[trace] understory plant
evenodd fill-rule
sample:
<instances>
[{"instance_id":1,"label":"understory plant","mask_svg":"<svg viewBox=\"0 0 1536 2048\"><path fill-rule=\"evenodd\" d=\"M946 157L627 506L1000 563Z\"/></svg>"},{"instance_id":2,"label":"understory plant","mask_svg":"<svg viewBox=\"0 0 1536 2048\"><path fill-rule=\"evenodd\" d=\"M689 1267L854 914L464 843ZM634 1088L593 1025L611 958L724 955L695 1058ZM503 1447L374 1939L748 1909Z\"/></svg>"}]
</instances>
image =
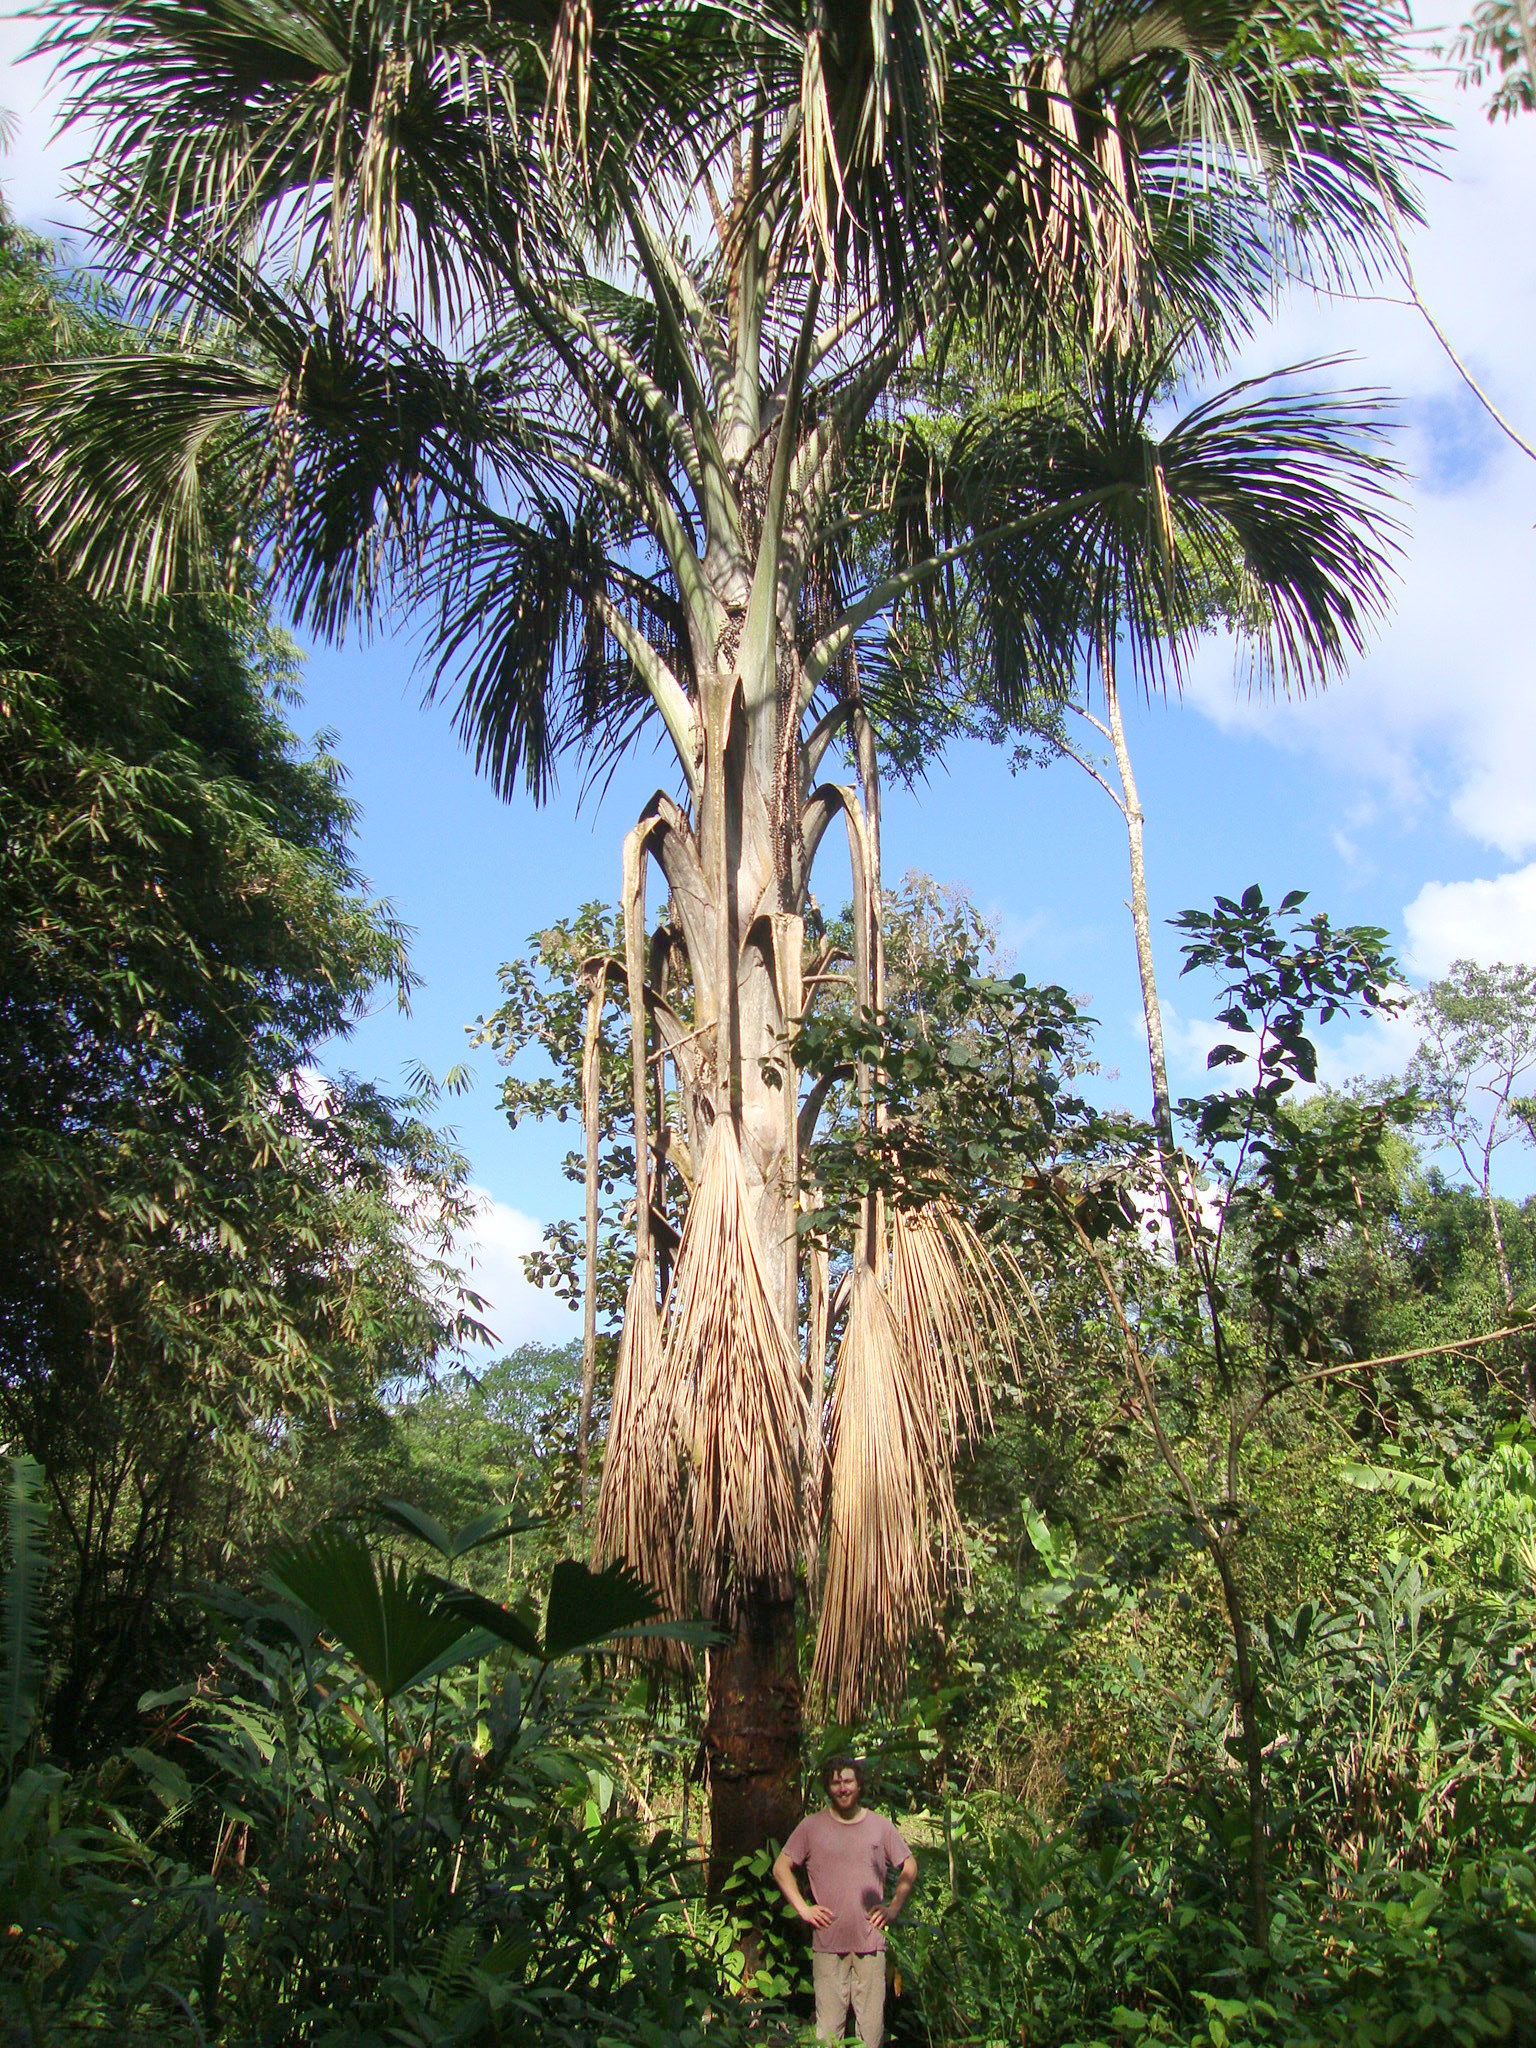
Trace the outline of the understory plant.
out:
<instances>
[{"instance_id":1,"label":"understory plant","mask_svg":"<svg viewBox=\"0 0 1536 2048\"><path fill-rule=\"evenodd\" d=\"M652 1598L621 1569L598 1574L568 1560L554 1568L544 1613L504 1608L451 1577L456 1561L509 1533L500 1514L453 1533L402 1503L386 1503L381 1520L429 1555L423 1566L354 1528L334 1524L274 1553L260 1597L210 1595L231 1627L223 1654L198 1683L144 1698L144 1740L74 1778L47 1764L18 1774L0 1811L0 1903L9 1932L1 2002L9 2038L33 2047L101 2038L143 2044L464 2044L520 2038L570 2042L729 2041L743 2034L753 2011L731 1922L706 1907L672 1837L638 1825L621 1734L641 1710L603 1649L657 1629Z\"/></svg>"},{"instance_id":2,"label":"understory plant","mask_svg":"<svg viewBox=\"0 0 1536 2048\"><path fill-rule=\"evenodd\" d=\"M1319 1604L1266 1620L1256 1653L1265 1691L1274 1844L1268 1941L1253 1943L1244 1876L1246 1819L1223 1688L1210 1672L1165 1707L1165 1763L1091 1789L1073 1813L1027 1815L986 1794L951 1799L947 1810L948 1882L938 1866L895 1945L929 2044L1018 2039L1052 2048L1148 2042L1317 2048L1324 2044L1528 2041L1536 2037L1536 1882L1531 1821L1536 1698L1525 1648L1536 1613L1528 1583L1478 1589L1432 1578L1418 1560L1396 1557Z\"/></svg>"}]
</instances>

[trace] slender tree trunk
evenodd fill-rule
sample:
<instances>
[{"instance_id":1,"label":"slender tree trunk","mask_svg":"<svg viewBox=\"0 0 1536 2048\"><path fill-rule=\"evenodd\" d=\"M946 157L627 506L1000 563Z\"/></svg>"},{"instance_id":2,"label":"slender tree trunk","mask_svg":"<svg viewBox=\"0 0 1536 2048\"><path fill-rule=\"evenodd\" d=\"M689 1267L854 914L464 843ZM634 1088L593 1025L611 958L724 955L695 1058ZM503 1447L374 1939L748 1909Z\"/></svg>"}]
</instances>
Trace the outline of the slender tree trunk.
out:
<instances>
[{"instance_id":1,"label":"slender tree trunk","mask_svg":"<svg viewBox=\"0 0 1536 2048\"><path fill-rule=\"evenodd\" d=\"M1515 1311L1515 1295L1496 1200L1492 1192L1489 1159L1485 1156L1482 1189L1490 1221L1506 1314L1512 1317ZM1520 1336L1512 1340L1517 1354L1528 1419L1536 1426L1536 1354L1530 1336Z\"/></svg>"},{"instance_id":2,"label":"slender tree trunk","mask_svg":"<svg viewBox=\"0 0 1536 2048\"><path fill-rule=\"evenodd\" d=\"M1160 1002L1157 990L1147 894L1144 847L1144 816L1124 730L1112 656L1103 649L1101 663L1111 737L1125 802L1131 881L1131 905L1141 983L1153 1093L1153 1119L1175 1258L1182 1263L1188 1251L1176 1188L1177 1154L1173 1129Z\"/></svg>"},{"instance_id":3,"label":"slender tree trunk","mask_svg":"<svg viewBox=\"0 0 1536 2048\"><path fill-rule=\"evenodd\" d=\"M1268 1948L1270 1917L1268 1893L1268 1831L1267 1798L1257 1682L1243 1603L1235 1569L1224 1541L1210 1546L1234 1638L1239 1722L1244 1751L1249 1830L1247 1861L1251 1932L1255 1946L1262 1951Z\"/></svg>"},{"instance_id":4,"label":"slender tree trunk","mask_svg":"<svg viewBox=\"0 0 1536 2048\"><path fill-rule=\"evenodd\" d=\"M582 1379L577 1430L577 1450L580 1479L580 1512L586 1516L590 1458L590 1425L595 1392L598 1193L597 1181L600 1134L599 1063L600 1024L606 986L606 964L594 967L586 1024L581 1081L585 1139L585 1275ZM637 1192L637 1200L644 1201L644 1189Z\"/></svg>"},{"instance_id":5,"label":"slender tree trunk","mask_svg":"<svg viewBox=\"0 0 1536 2048\"><path fill-rule=\"evenodd\" d=\"M1496 1255L1496 1259L1506 1311L1512 1313L1515 1307L1515 1298L1504 1239L1499 1218L1496 1199L1492 1192L1489 1177L1486 1173L1483 1182L1483 1193L1490 1221Z\"/></svg>"}]
</instances>

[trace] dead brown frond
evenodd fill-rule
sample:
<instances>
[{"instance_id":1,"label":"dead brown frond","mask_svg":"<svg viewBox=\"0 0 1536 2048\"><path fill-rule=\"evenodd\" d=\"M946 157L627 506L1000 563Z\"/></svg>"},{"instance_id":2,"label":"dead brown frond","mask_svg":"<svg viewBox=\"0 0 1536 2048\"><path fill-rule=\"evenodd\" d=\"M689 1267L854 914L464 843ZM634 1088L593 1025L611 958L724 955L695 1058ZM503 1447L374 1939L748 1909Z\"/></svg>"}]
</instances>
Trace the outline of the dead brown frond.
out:
<instances>
[{"instance_id":1,"label":"dead brown frond","mask_svg":"<svg viewBox=\"0 0 1536 2048\"><path fill-rule=\"evenodd\" d=\"M636 1260L629 1286L615 1372L607 1441L595 1521L593 1556L598 1567L620 1559L638 1572L663 1600L669 1615L676 1615L678 1533L681 1507L675 1457L662 1458L663 1436L654 1419L662 1397L662 1342L649 1257Z\"/></svg>"},{"instance_id":2,"label":"dead brown frond","mask_svg":"<svg viewBox=\"0 0 1536 2048\"><path fill-rule=\"evenodd\" d=\"M689 1504L694 1566L706 1601L713 1601L730 1577L775 1581L789 1578L802 1551L806 1512L802 1473L809 1426L809 1404L800 1364L765 1279L751 1217L751 1201L733 1125L722 1115L711 1129L678 1252L665 1345L662 1405L656 1420L677 1433L691 1465Z\"/></svg>"},{"instance_id":3,"label":"dead brown frond","mask_svg":"<svg viewBox=\"0 0 1536 2048\"><path fill-rule=\"evenodd\" d=\"M807 1302L803 1374L808 1403L806 1452L803 1477L806 1504L804 1561L807 1602L812 1617L819 1609L821 1564L820 1536L830 1475L826 1446L826 1360L831 1311L830 1262L825 1239L811 1237L802 1246Z\"/></svg>"},{"instance_id":4,"label":"dead brown frond","mask_svg":"<svg viewBox=\"0 0 1536 2048\"><path fill-rule=\"evenodd\" d=\"M1127 161L1113 105L1106 103L1094 152L1101 179L1100 197L1091 214L1095 257L1093 341L1101 346L1112 341L1119 350L1128 350L1134 341L1134 316L1138 278L1138 222L1133 211Z\"/></svg>"},{"instance_id":5,"label":"dead brown frond","mask_svg":"<svg viewBox=\"0 0 1536 2048\"><path fill-rule=\"evenodd\" d=\"M686 1575L682 1559L683 1490L676 1446L671 1431L657 1425L662 1399L662 1340L650 1260L638 1258L631 1277L615 1372L608 1436L595 1520L593 1563L598 1568L617 1560L628 1564L654 1591L665 1619L684 1619L688 1614ZM692 1670L692 1656L684 1645L664 1640L647 1644L639 1660L683 1676Z\"/></svg>"},{"instance_id":6,"label":"dead brown frond","mask_svg":"<svg viewBox=\"0 0 1536 2048\"><path fill-rule=\"evenodd\" d=\"M1016 1285L1029 1294L1027 1278L1009 1258L994 1255L969 1223L945 1202L892 1213L889 1300L868 1264L855 1267L832 1405L830 1537L814 1677L841 1719L848 1720L876 1697L900 1694L912 1632L929 1620L949 1573L965 1569L963 1537L953 1487L958 1451L992 1425L989 1380L998 1373L1017 1374L1018 1342L1010 1303Z\"/></svg>"},{"instance_id":7,"label":"dead brown frond","mask_svg":"<svg viewBox=\"0 0 1536 2048\"><path fill-rule=\"evenodd\" d=\"M1009 1283L1024 1276L1001 1272L996 1258L969 1223L945 1201L935 1201L915 1210L894 1212L892 1223L892 1302L921 1398L943 1415L952 1447L975 1439L992 1421L988 1380L993 1372L1017 1373L1017 1344L1008 1301Z\"/></svg>"},{"instance_id":8,"label":"dead brown frond","mask_svg":"<svg viewBox=\"0 0 1536 2048\"><path fill-rule=\"evenodd\" d=\"M855 1267L831 1410L831 1507L829 1549L813 1674L814 1683L844 1723L855 1717L872 1698L900 1695L911 1633L931 1618L935 1574L929 1484L938 1450L935 1417L925 1416L917 1400L896 1316L867 1264Z\"/></svg>"},{"instance_id":9,"label":"dead brown frond","mask_svg":"<svg viewBox=\"0 0 1536 2048\"><path fill-rule=\"evenodd\" d=\"M544 115L546 132L553 144L553 154L560 160L580 159L586 153L593 25L593 0L563 0L552 37ZM574 95L576 110L574 129L571 118L571 101Z\"/></svg>"}]
</instances>

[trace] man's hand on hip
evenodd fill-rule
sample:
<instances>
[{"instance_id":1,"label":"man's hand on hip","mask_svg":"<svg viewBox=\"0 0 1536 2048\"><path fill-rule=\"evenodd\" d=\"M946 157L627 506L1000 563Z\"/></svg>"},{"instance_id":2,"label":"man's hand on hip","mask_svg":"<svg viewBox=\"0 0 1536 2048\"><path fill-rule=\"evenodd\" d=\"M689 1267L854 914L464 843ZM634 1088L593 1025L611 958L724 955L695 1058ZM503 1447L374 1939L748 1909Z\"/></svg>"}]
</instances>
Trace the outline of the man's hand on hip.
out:
<instances>
[{"instance_id":1,"label":"man's hand on hip","mask_svg":"<svg viewBox=\"0 0 1536 2048\"><path fill-rule=\"evenodd\" d=\"M824 1905L801 1902L796 1908L803 1923L819 1930L828 1927L835 1917L832 1909Z\"/></svg>"}]
</instances>

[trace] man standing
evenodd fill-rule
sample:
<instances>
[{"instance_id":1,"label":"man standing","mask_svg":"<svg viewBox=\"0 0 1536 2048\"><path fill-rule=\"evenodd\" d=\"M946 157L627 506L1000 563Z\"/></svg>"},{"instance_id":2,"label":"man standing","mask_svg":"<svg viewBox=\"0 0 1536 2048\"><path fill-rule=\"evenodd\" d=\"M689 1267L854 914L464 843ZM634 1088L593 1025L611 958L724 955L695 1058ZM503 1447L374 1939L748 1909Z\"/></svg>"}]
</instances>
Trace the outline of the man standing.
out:
<instances>
[{"instance_id":1,"label":"man standing","mask_svg":"<svg viewBox=\"0 0 1536 2048\"><path fill-rule=\"evenodd\" d=\"M842 2038L850 2005L860 2041L867 2048L880 2048L883 2029L886 1931L916 1886L917 1862L911 1850L889 1819L863 1808L864 1767L853 1755L838 1755L823 1765L822 1780L829 1802L826 1809L800 1820L773 1865L773 1878L798 1917L813 1928L813 1972L818 2040L830 2041ZM806 1900L793 1873L799 1865L807 1869L814 1904ZM885 1897L887 1873L894 1865L899 1871L895 1892L887 1904Z\"/></svg>"}]
</instances>

